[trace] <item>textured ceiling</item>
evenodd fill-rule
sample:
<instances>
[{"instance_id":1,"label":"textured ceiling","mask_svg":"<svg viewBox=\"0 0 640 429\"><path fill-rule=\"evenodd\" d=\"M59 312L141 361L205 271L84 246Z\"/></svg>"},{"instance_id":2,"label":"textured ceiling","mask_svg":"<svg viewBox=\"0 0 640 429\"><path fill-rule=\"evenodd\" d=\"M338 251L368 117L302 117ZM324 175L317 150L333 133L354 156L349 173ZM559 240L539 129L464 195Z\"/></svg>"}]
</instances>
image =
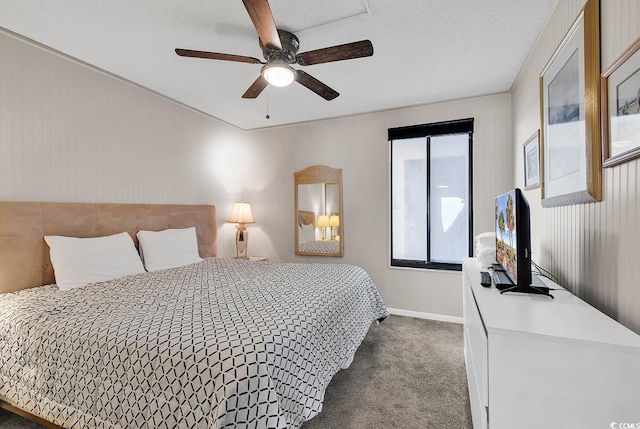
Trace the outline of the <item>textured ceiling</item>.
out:
<instances>
[{"instance_id":1,"label":"textured ceiling","mask_svg":"<svg viewBox=\"0 0 640 429\"><path fill-rule=\"evenodd\" d=\"M256 100L241 99L242 95L259 75L261 65L178 57L173 48L201 50L262 58L257 35L241 0L109 0L0 0L0 26L150 89L243 129L255 129L509 91L557 0L306 0L271 0L270 4L277 27L296 33L300 40L300 52L366 39L371 40L375 49L373 57L295 68L302 69L341 93L334 101L326 101L297 82L285 88L268 87Z\"/></svg>"}]
</instances>

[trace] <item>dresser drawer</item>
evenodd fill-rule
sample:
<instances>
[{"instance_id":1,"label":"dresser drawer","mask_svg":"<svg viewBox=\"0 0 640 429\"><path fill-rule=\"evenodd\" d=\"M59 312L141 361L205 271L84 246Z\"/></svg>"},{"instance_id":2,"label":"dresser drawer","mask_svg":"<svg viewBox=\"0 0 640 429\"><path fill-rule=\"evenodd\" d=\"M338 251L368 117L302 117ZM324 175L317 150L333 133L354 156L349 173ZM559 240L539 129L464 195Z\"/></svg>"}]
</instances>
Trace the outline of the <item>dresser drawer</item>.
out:
<instances>
[{"instance_id":1,"label":"dresser drawer","mask_svg":"<svg viewBox=\"0 0 640 429\"><path fill-rule=\"evenodd\" d=\"M474 379L469 381L471 391L471 384L473 384L476 391L472 393L477 396L484 408L488 406L488 345L487 334L484 325L477 307L473 292L470 287L465 287L463 295L464 297L464 326L465 356L468 375Z\"/></svg>"}]
</instances>

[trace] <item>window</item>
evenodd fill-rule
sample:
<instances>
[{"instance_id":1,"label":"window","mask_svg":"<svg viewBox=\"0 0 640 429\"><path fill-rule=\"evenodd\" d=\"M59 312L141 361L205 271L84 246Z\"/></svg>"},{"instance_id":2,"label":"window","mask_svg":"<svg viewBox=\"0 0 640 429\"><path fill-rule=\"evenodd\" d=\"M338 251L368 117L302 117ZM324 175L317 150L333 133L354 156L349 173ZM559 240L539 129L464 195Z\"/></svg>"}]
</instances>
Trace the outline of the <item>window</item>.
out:
<instances>
[{"instance_id":1,"label":"window","mask_svg":"<svg viewBox=\"0 0 640 429\"><path fill-rule=\"evenodd\" d=\"M461 120L389 129L391 161L391 266L461 270L462 258L473 255L472 229L472 153L473 119Z\"/></svg>"}]
</instances>

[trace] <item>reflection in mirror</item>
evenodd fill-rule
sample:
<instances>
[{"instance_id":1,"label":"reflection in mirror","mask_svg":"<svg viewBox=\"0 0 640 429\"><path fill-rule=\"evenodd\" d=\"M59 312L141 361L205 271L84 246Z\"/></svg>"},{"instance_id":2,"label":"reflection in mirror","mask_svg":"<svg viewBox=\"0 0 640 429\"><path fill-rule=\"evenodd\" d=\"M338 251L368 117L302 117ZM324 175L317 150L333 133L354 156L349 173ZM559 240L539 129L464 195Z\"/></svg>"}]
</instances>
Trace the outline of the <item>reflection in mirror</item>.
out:
<instances>
[{"instance_id":1,"label":"reflection in mirror","mask_svg":"<svg viewBox=\"0 0 640 429\"><path fill-rule=\"evenodd\" d=\"M342 233L343 229L342 202L342 170L323 166L312 166L294 174L295 224L295 254L303 255L342 256L343 250Z\"/></svg>"}]
</instances>

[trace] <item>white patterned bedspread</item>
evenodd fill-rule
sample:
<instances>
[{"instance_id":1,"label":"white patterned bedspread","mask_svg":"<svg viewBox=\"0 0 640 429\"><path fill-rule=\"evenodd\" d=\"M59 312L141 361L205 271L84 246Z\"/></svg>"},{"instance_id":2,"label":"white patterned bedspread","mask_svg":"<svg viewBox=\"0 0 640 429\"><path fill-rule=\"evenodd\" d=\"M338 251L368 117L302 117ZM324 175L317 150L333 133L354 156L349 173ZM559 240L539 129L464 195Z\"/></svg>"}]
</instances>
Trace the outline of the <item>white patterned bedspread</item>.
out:
<instances>
[{"instance_id":1,"label":"white patterned bedspread","mask_svg":"<svg viewBox=\"0 0 640 429\"><path fill-rule=\"evenodd\" d=\"M340 253L340 242L335 240L326 240L324 241L320 240L303 243L299 245L299 250L304 252L321 253Z\"/></svg>"},{"instance_id":2,"label":"white patterned bedspread","mask_svg":"<svg viewBox=\"0 0 640 429\"><path fill-rule=\"evenodd\" d=\"M364 269L344 264L290 264L211 258L190 266L139 275L62 292L53 285L0 295L0 396L20 408L67 428L295 428L321 411L325 388L335 373L351 358L374 320L389 316L380 296Z\"/></svg>"}]
</instances>

